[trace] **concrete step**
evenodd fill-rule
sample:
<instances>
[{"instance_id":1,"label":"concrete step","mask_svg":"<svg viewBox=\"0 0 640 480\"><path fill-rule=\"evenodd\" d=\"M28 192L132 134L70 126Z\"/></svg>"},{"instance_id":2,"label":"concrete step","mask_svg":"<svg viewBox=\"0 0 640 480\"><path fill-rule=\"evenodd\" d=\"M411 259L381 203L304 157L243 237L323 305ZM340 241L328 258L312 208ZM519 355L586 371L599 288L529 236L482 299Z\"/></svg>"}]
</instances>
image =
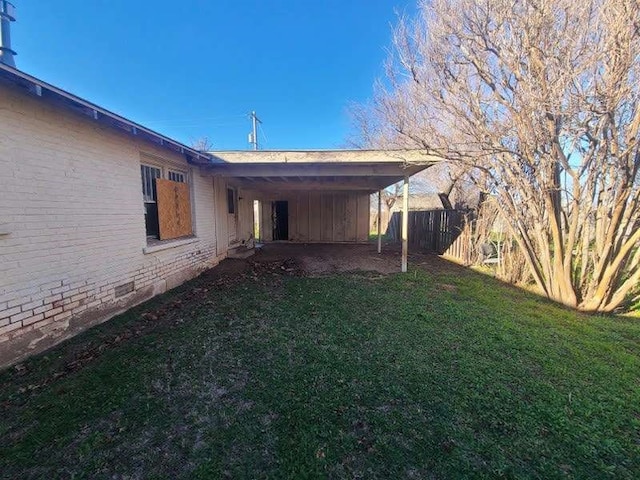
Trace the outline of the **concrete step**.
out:
<instances>
[{"instance_id":1,"label":"concrete step","mask_svg":"<svg viewBox=\"0 0 640 480\"><path fill-rule=\"evenodd\" d=\"M249 248L242 245L229 249L228 254L228 258L240 259L244 259L249 257L255 254L255 248Z\"/></svg>"}]
</instances>

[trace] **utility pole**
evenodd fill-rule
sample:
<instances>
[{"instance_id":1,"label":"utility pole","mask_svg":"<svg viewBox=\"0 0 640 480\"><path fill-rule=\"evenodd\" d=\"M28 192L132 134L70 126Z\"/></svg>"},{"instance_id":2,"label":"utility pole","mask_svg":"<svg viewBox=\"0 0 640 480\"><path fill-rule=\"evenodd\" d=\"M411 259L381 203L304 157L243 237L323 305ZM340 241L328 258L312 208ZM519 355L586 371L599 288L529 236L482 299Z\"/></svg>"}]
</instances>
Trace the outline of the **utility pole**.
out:
<instances>
[{"instance_id":1,"label":"utility pole","mask_svg":"<svg viewBox=\"0 0 640 480\"><path fill-rule=\"evenodd\" d=\"M11 46L10 24L16 20L14 5L5 0L0 0L0 63L5 64L11 67L16 68L14 57L16 53Z\"/></svg>"},{"instance_id":2,"label":"utility pole","mask_svg":"<svg viewBox=\"0 0 640 480\"><path fill-rule=\"evenodd\" d=\"M249 143L253 145L253 150L258 150L258 141L257 124L262 122L257 116L256 112L252 111L250 115L252 122L252 133L249 134Z\"/></svg>"}]
</instances>

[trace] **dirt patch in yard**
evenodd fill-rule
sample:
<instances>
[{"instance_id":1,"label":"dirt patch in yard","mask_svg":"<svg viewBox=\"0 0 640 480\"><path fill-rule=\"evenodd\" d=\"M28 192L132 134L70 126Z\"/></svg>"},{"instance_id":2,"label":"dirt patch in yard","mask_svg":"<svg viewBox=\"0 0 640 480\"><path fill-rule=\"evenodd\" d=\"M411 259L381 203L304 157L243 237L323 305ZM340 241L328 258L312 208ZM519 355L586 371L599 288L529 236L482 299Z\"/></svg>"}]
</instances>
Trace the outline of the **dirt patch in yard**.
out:
<instances>
[{"instance_id":1,"label":"dirt patch in yard","mask_svg":"<svg viewBox=\"0 0 640 480\"><path fill-rule=\"evenodd\" d=\"M257 249L254 255L245 259L227 259L205 273L204 278L218 288L237 283L242 280L266 274L313 277L352 272L375 272L385 275L399 273L401 269L401 248L399 244L385 244L380 255L375 243L363 244L306 244L278 242L266 244ZM460 273L466 270L461 266L445 260L434 254L409 252L409 268L419 268L442 273Z\"/></svg>"},{"instance_id":2,"label":"dirt patch in yard","mask_svg":"<svg viewBox=\"0 0 640 480\"><path fill-rule=\"evenodd\" d=\"M246 260L251 264L259 264L265 262L277 262L287 260L294 264L299 272L309 276L323 276L338 273L362 271L369 272L377 272L383 274L391 274L400 272L401 266L401 250L399 245L389 244L384 246L381 254L377 254L377 244L309 244L271 243L258 250L257 254ZM412 253L409 257L409 264L427 265L431 268L441 269L443 261L438 256L416 253Z\"/></svg>"}]
</instances>

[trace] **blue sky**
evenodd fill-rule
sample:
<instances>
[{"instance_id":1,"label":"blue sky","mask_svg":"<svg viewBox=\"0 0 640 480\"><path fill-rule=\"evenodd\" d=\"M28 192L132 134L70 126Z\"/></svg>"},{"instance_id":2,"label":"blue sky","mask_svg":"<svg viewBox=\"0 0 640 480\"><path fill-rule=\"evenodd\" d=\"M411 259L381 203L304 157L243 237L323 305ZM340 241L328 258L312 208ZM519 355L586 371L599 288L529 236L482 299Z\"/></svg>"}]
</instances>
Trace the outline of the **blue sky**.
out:
<instances>
[{"instance_id":1,"label":"blue sky","mask_svg":"<svg viewBox=\"0 0 640 480\"><path fill-rule=\"evenodd\" d=\"M18 20L12 27L14 49L18 52L16 62L19 69L186 143L206 135L217 149L246 149L250 124L247 113L255 109L264 123L260 134L261 148L344 148L351 127L347 110L350 103L366 101L371 96L374 80L380 77L397 12L411 13L414 2L410 0L261 0L167 1L79 0L45 1L12 0L17 9Z\"/></svg>"}]
</instances>

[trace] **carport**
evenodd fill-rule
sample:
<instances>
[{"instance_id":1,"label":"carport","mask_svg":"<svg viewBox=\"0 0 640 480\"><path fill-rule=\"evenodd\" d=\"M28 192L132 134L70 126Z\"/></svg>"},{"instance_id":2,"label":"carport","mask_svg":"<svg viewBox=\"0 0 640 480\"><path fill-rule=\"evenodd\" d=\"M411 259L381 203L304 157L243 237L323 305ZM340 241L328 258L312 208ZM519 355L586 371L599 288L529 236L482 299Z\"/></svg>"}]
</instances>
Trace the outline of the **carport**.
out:
<instances>
[{"instance_id":1,"label":"carport","mask_svg":"<svg viewBox=\"0 0 640 480\"><path fill-rule=\"evenodd\" d=\"M313 243L355 243L368 241L369 230L370 195L403 180L402 271L407 269L408 210L410 177L437 162L438 158L416 150L307 150L303 151L226 151L210 152L219 162L207 168L226 191L226 218L219 221L227 226L230 248L246 234L249 222L253 225L254 201L260 206L255 213L258 217L262 240ZM378 251L381 251L381 232L378 226ZM381 196L378 195L378 213L381 208ZM233 233L235 228L240 234Z\"/></svg>"}]
</instances>

